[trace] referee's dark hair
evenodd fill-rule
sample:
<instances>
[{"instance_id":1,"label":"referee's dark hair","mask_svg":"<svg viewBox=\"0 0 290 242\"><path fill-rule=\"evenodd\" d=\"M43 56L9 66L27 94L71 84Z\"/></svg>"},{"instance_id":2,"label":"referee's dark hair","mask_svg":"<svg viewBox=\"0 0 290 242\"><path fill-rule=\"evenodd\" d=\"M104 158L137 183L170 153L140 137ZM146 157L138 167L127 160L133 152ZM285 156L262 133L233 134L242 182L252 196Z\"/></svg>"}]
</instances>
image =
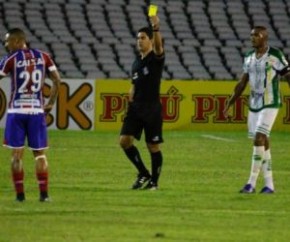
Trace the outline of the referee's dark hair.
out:
<instances>
[{"instance_id":1,"label":"referee's dark hair","mask_svg":"<svg viewBox=\"0 0 290 242\"><path fill-rule=\"evenodd\" d=\"M153 39L153 32L151 28L147 27L143 27L139 29L138 32L138 33L142 32L146 33L146 35L150 38L148 39Z\"/></svg>"}]
</instances>

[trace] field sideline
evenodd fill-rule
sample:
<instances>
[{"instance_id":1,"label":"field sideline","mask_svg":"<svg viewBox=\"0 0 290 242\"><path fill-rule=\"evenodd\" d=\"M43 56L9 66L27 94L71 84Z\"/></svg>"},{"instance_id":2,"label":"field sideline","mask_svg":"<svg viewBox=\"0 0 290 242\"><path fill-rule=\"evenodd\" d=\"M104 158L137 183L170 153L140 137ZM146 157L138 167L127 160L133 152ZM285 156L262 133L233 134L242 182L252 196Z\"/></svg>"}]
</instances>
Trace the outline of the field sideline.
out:
<instances>
[{"instance_id":1,"label":"field sideline","mask_svg":"<svg viewBox=\"0 0 290 242\"><path fill-rule=\"evenodd\" d=\"M51 203L38 203L38 192L34 172L34 164L31 153L27 149L24 158L25 169L26 201L20 204L15 202L10 175L10 151L1 147L0 158L0 242L31 241L49 242L76 241L119 242L234 241L290 241L289 223L290 219L290 188L289 133L272 132L272 154L276 191L275 195L256 194L246 195L237 193L248 179L252 146L251 141L247 139L246 132L197 132L173 131L164 133L165 142L162 146L164 158L164 164L159 191L135 191L129 189L137 174L118 145L118 132L62 131L49 131L50 139L50 148L47 153L50 166L50 187ZM148 155L143 142L136 142L148 167L150 167ZM258 192L263 186L261 176L257 188ZM3 137L3 130L0 128L0 136Z\"/></svg>"}]
</instances>

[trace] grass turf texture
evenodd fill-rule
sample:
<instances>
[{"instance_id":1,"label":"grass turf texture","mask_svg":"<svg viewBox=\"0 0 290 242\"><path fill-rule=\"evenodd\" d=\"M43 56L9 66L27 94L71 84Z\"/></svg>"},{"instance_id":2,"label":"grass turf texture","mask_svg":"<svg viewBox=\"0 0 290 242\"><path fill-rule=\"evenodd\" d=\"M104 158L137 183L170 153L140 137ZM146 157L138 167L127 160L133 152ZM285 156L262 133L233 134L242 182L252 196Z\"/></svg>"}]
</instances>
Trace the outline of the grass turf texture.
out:
<instances>
[{"instance_id":1,"label":"grass turf texture","mask_svg":"<svg viewBox=\"0 0 290 242\"><path fill-rule=\"evenodd\" d=\"M160 179L160 189L156 191L135 191L130 188L137 174L118 145L118 132L56 131L50 131L50 148L47 153L50 170L50 187L51 203L39 203L38 198L38 191L34 174L34 162L30 151L26 149L24 158L25 172L26 201L22 203L15 202L10 175L10 150L3 148L0 153L0 241L7 242L21 241L25 242L38 241L83 241L114 242L201 241L290 241L290 232L288 222L290 221L289 142L289 134L273 132L271 139L273 164L276 191L274 195L258 194L239 194L238 192L248 179L252 147L251 141L247 139L246 132L186 132L180 131L164 132L165 142L162 146L164 161L163 173ZM136 143L148 167L150 168L149 157L143 140ZM258 192L262 187L264 180L260 177L257 187ZM3 129L0 134L3 138Z\"/></svg>"}]
</instances>

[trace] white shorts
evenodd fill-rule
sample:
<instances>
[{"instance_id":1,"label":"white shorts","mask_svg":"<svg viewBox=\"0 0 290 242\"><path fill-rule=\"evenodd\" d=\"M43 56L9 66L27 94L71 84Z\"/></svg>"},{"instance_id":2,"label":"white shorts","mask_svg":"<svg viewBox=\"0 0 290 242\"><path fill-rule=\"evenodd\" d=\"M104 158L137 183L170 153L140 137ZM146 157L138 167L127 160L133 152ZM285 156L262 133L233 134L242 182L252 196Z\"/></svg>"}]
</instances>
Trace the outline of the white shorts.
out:
<instances>
[{"instance_id":1,"label":"white shorts","mask_svg":"<svg viewBox=\"0 0 290 242\"><path fill-rule=\"evenodd\" d=\"M278 114L279 109L277 108L265 108L258 112L253 112L249 111L248 120L248 137L250 138L254 138L257 132L265 134L268 138L270 135L270 133L276 118Z\"/></svg>"}]
</instances>

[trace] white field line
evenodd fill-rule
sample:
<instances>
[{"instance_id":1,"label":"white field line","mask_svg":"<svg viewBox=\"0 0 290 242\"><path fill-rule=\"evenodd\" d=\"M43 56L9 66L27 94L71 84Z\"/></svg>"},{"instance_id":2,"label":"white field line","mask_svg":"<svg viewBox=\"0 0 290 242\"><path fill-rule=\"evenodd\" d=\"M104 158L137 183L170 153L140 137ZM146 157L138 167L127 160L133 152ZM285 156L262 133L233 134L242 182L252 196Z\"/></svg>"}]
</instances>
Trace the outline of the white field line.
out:
<instances>
[{"instance_id":1,"label":"white field line","mask_svg":"<svg viewBox=\"0 0 290 242\"><path fill-rule=\"evenodd\" d=\"M229 142L233 142L236 140L221 137L212 135L210 135L204 134L206 135L201 135L201 137L210 139L222 141Z\"/></svg>"}]
</instances>

